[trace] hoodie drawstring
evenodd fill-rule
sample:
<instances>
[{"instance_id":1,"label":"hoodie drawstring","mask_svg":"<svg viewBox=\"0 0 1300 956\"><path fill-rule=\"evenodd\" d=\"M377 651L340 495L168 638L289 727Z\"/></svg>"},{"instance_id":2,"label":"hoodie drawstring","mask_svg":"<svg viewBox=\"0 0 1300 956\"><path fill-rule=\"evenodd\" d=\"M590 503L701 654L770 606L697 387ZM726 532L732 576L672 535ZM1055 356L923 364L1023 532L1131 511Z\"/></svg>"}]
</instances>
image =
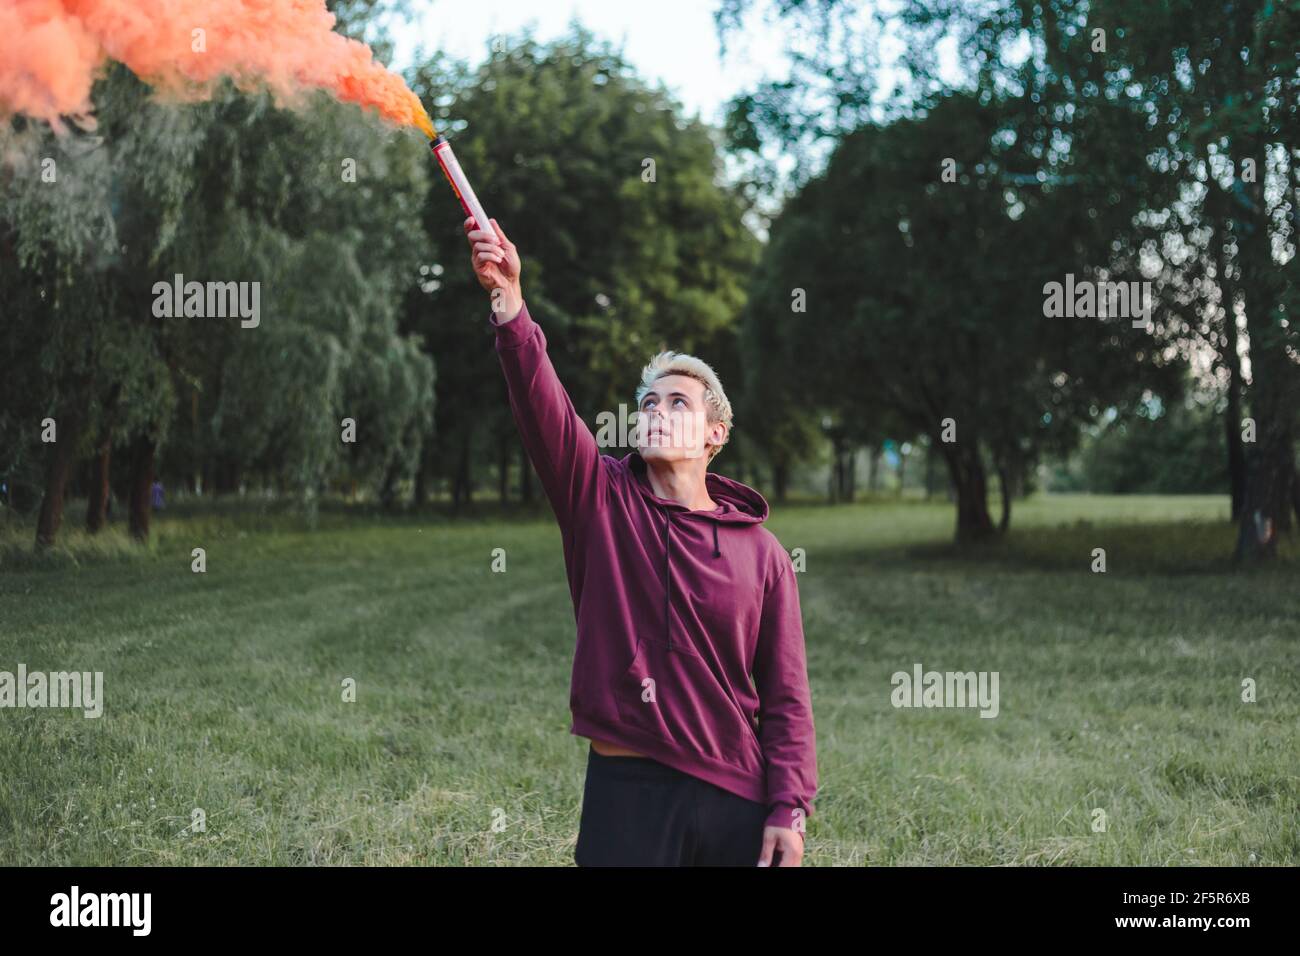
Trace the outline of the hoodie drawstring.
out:
<instances>
[{"instance_id":1,"label":"hoodie drawstring","mask_svg":"<svg viewBox=\"0 0 1300 956\"><path fill-rule=\"evenodd\" d=\"M671 511L666 511L665 537L665 618L666 640L668 647L672 648L671 633L670 600L671 583L669 557L670 545L670 537L669 533L671 522Z\"/></svg>"},{"instance_id":2,"label":"hoodie drawstring","mask_svg":"<svg viewBox=\"0 0 1300 956\"><path fill-rule=\"evenodd\" d=\"M666 642L669 648L672 648L670 606L671 596L670 555L671 542L670 533L672 510L665 510L665 530L664 537L665 563L664 567L665 593L664 603L665 609L665 622ZM717 558L721 556L719 544L717 522L711 522L713 533L713 540L714 546L713 557Z\"/></svg>"}]
</instances>

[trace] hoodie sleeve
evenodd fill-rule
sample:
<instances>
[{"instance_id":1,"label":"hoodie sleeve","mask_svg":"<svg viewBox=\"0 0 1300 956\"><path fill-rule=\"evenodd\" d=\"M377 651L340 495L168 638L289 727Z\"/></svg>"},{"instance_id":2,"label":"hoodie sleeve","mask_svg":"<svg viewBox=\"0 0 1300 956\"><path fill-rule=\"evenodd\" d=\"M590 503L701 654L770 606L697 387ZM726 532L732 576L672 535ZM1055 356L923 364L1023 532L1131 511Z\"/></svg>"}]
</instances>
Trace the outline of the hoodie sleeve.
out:
<instances>
[{"instance_id":1,"label":"hoodie sleeve","mask_svg":"<svg viewBox=\"0 0 1300 956\"><path fill-rule=\"evenodd\" d=\"M815 738L802 620L795 574L787 557L779 576L765 595L752 674L759 699L759 740L765 756L768 815L765 825L803 830L803 820L812 814L817 782Z\"/></svg>"},{"instance_id":2,"label":"hoodie sleeve","mask_svg":"<svg viewBox=\"0 0 1300 956\"><path fill-rule=\"evenodd\" d=\"M589 428L578 415L551 362L542 328L532 319L525 302L515 319L498 324L495 313L490 313L489 321L496 331L495 346L508 388L510 406L524 445L563 529L571 529L575 518L604 501L606 477L598 446Z\"/></svg>"}]
</instances>

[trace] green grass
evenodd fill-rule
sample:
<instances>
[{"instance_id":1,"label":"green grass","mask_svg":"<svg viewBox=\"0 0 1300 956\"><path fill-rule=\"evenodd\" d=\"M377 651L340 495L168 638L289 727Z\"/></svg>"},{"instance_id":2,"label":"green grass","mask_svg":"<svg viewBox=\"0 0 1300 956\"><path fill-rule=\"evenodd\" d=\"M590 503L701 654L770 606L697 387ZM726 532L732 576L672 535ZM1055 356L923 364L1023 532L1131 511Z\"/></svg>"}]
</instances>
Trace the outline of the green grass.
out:
<instances>
[{"instance_id":1,"label":"green grass","mask_svg":"<svg viewBox=\"0 0 1300 956\"><path fill-rule=\"evenodd\" d=\"M95 720L67 710L0 710L0 864L572 864L585 762L585 742L569 735L568 693L574 626L557 531L546 516L482 511L477 519L385 518L326 510L314 531L289 514L229 507L163 518L149 548L76 539L54 555L31 556L25 527L0 533L0 670L103 670L106 714ZM1300 563L1293 538L1277 567L1240 573L1227 562L1234 541L1225 499L1061 496L1018 503L1010 539L970 553L951 548L952 508L911 502L777 507L769 525L787 548L805 548L808 568L799 578L813 691L821 787L809 825L805 865L945 864L1294 865L1300 862L1300 600ZM927 669L1000 672L1000 714L892 708L890 676L919 662ZM191 547L207 549L207 574L190 573ZM506 548L508 573L490 573L492 549ZM1240 702L1244 677L1258 682L1258 703ZM1107 573L1089 571L1096 547L1106 549ZM342 702L340 682L356 679L357 702ZM206 812L206 832L188 831L195 807ZM1107 831L1092 832L1093 810L1105 811Z\"/></svg>"}]
</instances>

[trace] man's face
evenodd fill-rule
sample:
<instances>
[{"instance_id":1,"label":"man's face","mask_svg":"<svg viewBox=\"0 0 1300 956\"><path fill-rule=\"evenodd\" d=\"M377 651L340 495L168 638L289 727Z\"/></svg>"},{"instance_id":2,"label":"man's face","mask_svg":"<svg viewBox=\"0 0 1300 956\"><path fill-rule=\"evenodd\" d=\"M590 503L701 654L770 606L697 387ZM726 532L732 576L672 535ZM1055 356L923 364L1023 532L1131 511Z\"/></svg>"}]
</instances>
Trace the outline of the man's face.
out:
<instances>
[{"instance_id":1,"label":"man's face","mask_svg":"<svg viewBox=\"0 0 1300 956\"><path fill-rule=\"evenodd\" d=\"M710 445L720 444L725 437L726 427L722 422L708 423L703 383L686 375L668 375L658 379L643 397L637 413L636 441L638 451L644 459L661 461L701 459L707 464Z\"/></svg>"}]
</instances>

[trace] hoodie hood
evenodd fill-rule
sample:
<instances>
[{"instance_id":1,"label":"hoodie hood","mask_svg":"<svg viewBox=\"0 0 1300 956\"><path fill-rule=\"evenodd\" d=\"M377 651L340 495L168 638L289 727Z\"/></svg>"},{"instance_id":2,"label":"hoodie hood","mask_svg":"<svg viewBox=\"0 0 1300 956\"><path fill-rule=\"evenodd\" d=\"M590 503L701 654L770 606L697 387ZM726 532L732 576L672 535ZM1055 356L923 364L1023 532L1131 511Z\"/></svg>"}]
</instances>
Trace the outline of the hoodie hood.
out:
<instances>
[{"instance_id":1,"label":"hoodie hood","mask_svg":"<svg viewBox=\"0 0 1300 956\"><path fill-rule=\"evenodd\" d=\"M638 452L630 452L625 460L643 497L664 509L675 510L691 517L705 519L726 524L761 524L769 516L769 505L763 496L753 488L743 483L712 472L706 472L705 481L710 498L720 505L717 509L710 511L692 511L682 504L655 495L647 478L648 465Z\"/></svg>"}]
</instances>

